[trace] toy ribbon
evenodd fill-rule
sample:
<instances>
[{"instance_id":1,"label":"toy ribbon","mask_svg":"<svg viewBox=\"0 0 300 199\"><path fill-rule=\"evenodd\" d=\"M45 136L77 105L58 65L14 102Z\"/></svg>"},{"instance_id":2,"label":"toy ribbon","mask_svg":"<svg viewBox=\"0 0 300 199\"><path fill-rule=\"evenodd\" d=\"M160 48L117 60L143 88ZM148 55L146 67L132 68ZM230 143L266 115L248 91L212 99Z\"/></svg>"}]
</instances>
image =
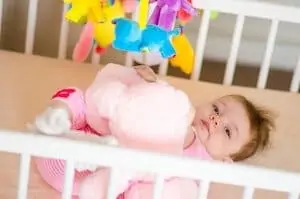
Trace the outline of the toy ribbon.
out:
<instances>
[{"instance_id":1,"label":"toy ribbon","mask_svg":"<svg viewBox=\"0 0 300 199\"><path fill-rule=\"evenodd\" d=\"M140 29L144 29L146 27L147 23L148 14L149 6L149 0L140 0L140 2L139 17L138 22Z\"/></svg>"}]
</instances>

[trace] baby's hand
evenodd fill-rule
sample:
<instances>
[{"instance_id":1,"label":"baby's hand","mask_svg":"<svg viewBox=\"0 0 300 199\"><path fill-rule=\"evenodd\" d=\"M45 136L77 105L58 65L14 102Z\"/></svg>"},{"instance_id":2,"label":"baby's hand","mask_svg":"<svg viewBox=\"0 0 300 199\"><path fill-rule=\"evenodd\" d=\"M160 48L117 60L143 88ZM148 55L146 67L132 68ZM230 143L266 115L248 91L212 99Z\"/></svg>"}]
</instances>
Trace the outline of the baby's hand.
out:
<instances>
[{"instance_id":1,"label":"baby's hand","mask_svg":"<svg viewBox=\"0 0 300 199\"><path fill-rule=\"evenodd\" d=\"M33 125L35 130L41 133L49 135L59 135L65 133L69 131L71 127L71 121L70 119L68 110L63 108L56 108L48 107L43 113L37 116L35 120Z\"/></svg>"},{"instance_id":2,"label":"baby's hand","mask_svg":"<svg viewBox=\"0 0 300 199\"><path fill-rule=\"evenodd\" d=\"M152 82L156 82L158 78L157 79L157 75L154 72L149 66L144 65L140 65L138 66L134 66L134 68L140 77L142 77L145 81Z\"/></svg>"}]
</instances>

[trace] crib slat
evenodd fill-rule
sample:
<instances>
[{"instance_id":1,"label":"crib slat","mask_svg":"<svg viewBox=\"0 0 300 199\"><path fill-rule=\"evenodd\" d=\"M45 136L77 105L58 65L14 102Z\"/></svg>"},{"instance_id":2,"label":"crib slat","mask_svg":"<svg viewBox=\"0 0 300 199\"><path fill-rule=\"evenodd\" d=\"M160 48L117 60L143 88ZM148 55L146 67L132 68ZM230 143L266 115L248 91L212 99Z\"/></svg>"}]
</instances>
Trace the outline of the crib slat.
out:
<instances>
[{"instance_id":1,"label":"crib slat","mask_svg":"<svg viewBox=\"0 0 300 199\"><path fill-rule=\"evenodd\" d=\"M100 62L101 56L97 53L95 51L97 46L96 43L93 47L92 56L91 63L94 64L99 64Z\"/></svg>"},{"instance_id":2,"label":"crib slat","mask_svg":"<svg viewBox=\"0 0 300 199\"><path fill-rule=\"evenodd\" d=\"M69 28L69 24L65 18L65 14L68 10L69 6L68 4L64 4L63 9L62 18L61 27L59 43L58 56L59 59L65 59L67 54L67 46L68 40Z\"/></svg>"},{"instance_id":3,"label":"crib slat","mask_svg":"<svg viewBox=\"0 0 300 199\"><path fill-rule=\"evenodd\" d=\"M20 165L19 175L18 190L18 199L26 199L27 197L28 184L29 180L30 168L30 164L31 156L28 154L21 154Z\"/></svg>"},{"instance_id":4,"label":"crib slat","mask_svg":"<svg viewBox=\"0 0 300 199\"><path fill-rule=\"evenodd\" d=\"M107 195L107 199L114 199L118 198L116 196L116 191L118 174L116 169L115 168L111 168L110 176L108 186Z\"/></svg>"},{"instance_id":5,"label":"crib slat","mask_svg":"<svg viewBox=\"0 0 300 199\"><path fill-rule=\"evenodd\" d=\"M67 160L65 164L65 168L64 185L62 195L62 199L71 199L72 195L73 183L74 175L75 173L74 162L70 160Z\"/></svg>"},{"instance_id":6,"label":"crib slat","mask_svg":"<svg viewBox=\"0 0 300 199\"><path fill-rule=\"evenodd\" d=\"M28 16L27 27L26 34L25 53L28 54L32 54L33 50L35 34L36 22L37 14L38 0L31 0L29 1Z\"/></svg>"},{"instance_id":7,"label":"crib slat","mask_svg":"<svg viewBox=\"0 0 300 199\"><path fill-rule=\"evenodd\" d=\"M0 41L2 37L1 38L2 32L2 26L3 22L2 24L3 18L3 11L4 7L3 6L3 1L5 0L0 0L0 25L1 23L0 28Z\"/></svg>"},{"instance_id":8,"label":"crib slat","mask_svg":"<svg viewBox=\"0 0 300 199\"><path fill-rule=\"evenodd\" d=\"M167 75L168 67L169 62L168 59L164 59L160 65L159 68L159 73L158 71L159 75L166 76Z\"/></svg>"},{"instance_id":9,"label":"crib slat","mask_svg":"<svg viewBox=\"0 0 300 199\"><path fill-rule=\"evenodd\" d=\"M299 195L300 196L299 192L292 192L294 193L289 193L288 199L299 199Z\"/></svg>"},{"instance_id":10,"label":"crib slat","mask_svg":"<svg viewBox=\"0 0 300 199\"><path fill-rule=\"evenodd\" d=\"M278 30L279 21L277 20L272 20L272 24L271 25L267 43L267 47L265 53L262 65L261 65L257 83L257 88L265 88L267 81L267 77L268 77L271 60L275 44L276 38L276 37Z\"/></svg>"},{"instance_id":11,"label":"crib slat","mask_svg":"<svg viewBox=\"0 0 300 199\"><path fill-rule=\"evenodd\" d=\"M165 180L164 176L158 175L160 176L157 176L154 186L153 195L153 199L162 199L162 197L164 186L164 178Z\"/></svg>"},{"instance_id":12,"label":"crib slat","mask_svg":"<svg viewBox=\"0 0 300 199\"><path fill-rule=\"evenodd\" d=\"M223 81L223 84L227 85L231 85L233 80L235 70L236 66L236 62L239 48L242 34L243 29L245 20L245 16L243 15L238 15L236 21L235 30L233 36L230 54L228 59L225 73Z\"/></svg>"},{"instance_id":13,"label":"crib slat","mask_svg":"<svg viewBox=\"0 0 300 199\"><path fill-rule=\"evenodd\" d=\"M133 57L132 53L126 53L125 62L125 66L130 67L134 66L133 65ZM131 19L136 20L137 20L138 16L138 9L139 11L138 7L135 12L132 13Z\"/></svg>"},{"instance_id":14,"label":"crib slat","mask_svg":"<svg viewBox=\"0 0 300 199\"><path fill-rule=\"evenodd\" d=\"M245 187L243 194L243 199L252 199L254 194L254 188L250 187Z\"/></svg>"},{"instance_id":15,"label":"crib slat","mask_svg":"<svg viewBox=\"0 0 300 199\"><path fill-rule=\"evenodd\" d=\"M206 181L201 181L200 183L199 190L199 194L198 199L208 199L208 194L210 186L210 182Z\"/></svg>"},{"instance_id":16,"label":"crib slat","mask_svg":"<svg viewBox=\"0 0 300 199\"><path fill-rule=\"evenodd\" d=\"M293 92L297 92L299 91L300 77L300 58L299 56L297 64L294 70L293 76L290 87L290 91Z\"/></svg>"},{"instance_id":17,"label":"crib slat","mask_svg":"<svg viewBox=\"0 0 300 199\"><path fill-rule=\"evenodd\" d=\"M130 67L134 66L133 65L133 57L131 53L127 53L126 55L125 62L125 66Z\"/></svg>"},{"instance_id":18,"label":"crib slat","mask_svg":"<svg viewBox=\"0 0 300 199\"><path fill-rule=\"evenodd\" d=\"M191 76L191 80L198 81L200 76L200 72L201 72L204 53L207 36L210 20L210 11L208 10L204 10L201 22L201 26L199 28L197 40L197 44L195 58L193 71Z\"/></svg>"}]
</instances>

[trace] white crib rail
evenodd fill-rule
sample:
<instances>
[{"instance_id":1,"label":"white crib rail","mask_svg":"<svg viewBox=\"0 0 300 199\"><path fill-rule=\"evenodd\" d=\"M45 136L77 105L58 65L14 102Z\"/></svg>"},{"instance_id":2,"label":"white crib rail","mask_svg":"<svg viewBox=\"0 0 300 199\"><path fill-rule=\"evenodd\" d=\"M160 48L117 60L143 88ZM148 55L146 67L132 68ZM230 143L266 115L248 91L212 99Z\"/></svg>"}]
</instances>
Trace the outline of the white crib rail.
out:
<instances>
[{"instance_id":1,"label":"white crib rail","mask_svg":"<svg viewBox=\"0 0 300 199\"><path fill-rule=\"evenodd\" d=\"M255 17L261 19L267 19L272 21L268 38L266 49L257 82L257 88L266 88L267 80L270 69L270 65L276 40L276 36L278 31L278 25L280 21L285 22L300 23L300 9L295 7L274 4L265 2L251 1L225 0L202 0L200 1L193 1L194 7L208 11L209 10L215 10L222 13L237 14L237 19L235 29L233 36L230 53L227 63L225 73L223 80L223 84L231 85L233 80L236 64L237 56L241 38L241 34L243 29L245 17ZM207 12L205 12L202 21L206 21L200 27L197 45L196 49L195 64L192 76L191 77L192 80L198 80L200 76L205 43L207 30L209 25ZM294 90L296 87L296 78L293 85Z\"/></svg>"},{"instance_id":2,"label":"white crib rail","mask_svg":"<svg viewBox=\"0 0 300 199\"><path fill-rule=\"evenodd\" d=\"M156 197L162 189L163 184L162 182L163 176L177 176L185 178L203 180L202 186L203 190L199 196L201 198L206 198L209 186L209 182L215 182L242 186L246 187L245 191L244 198L251 198L254 188L280 191L290 193L292 199L299 194L300 186L300 174L296 173L267 169L250 166L234 164L228 164L217 162L203 161L185 157L178 157L161 154L139 151L128 149L106 146L95 143L65 138L52 137L36 134L31 134L22 132L0 131L0 151L22 154L29 154L33 156L48 157L68 160L72 160L67 165L65 189L63 195L65 199L69 198L70 194L69 190L74 168L73 163L74 160L88 163L97 164L116 169L121 165L121 167L138 171L153 172L159 176L156 191ZM28 177L25 173L28 169L29 158L25 156L21 167L22 180L28 181ZM25 184L21 182L19 193L27 194L24 190ZM18 198L27 198L23 195ZM111 189L112 194L115 189Z\"/></svg>"},{"instance_id":3,"label":"white crib rail","mask_svg":"<svg viewBox=\"0 0 300 199\"><path fill-rule=\"evenodd\" d=\"M61 59L66 59L68 43L69 27L69 23L66 19L65 21L65 15L66 11L68 11L69 6L66 4L64 4L63 7L62 17L61 24L60 36L59 41L58 58Z\"/></svg>"}]
</instances>

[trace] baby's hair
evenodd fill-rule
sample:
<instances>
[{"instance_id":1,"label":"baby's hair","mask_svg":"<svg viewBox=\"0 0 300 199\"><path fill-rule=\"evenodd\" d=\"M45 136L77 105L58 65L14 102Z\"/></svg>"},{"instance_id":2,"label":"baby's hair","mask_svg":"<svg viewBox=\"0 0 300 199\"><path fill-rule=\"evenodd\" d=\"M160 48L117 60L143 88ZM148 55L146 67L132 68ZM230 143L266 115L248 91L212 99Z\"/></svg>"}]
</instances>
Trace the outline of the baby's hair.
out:
<instances>
[{"instance_id":1,"label":"baby's hair","mask_svg":"<svg viewBox=\"0 0 300 199\"><path fill-rule=\"evenodd\" d=\"M249 142L238 152L232 155L231 157L233 161L242 161L253 156L258 152L262 151L266 149L270 143L270 133L275 127L274 120L271 111L261 107L255 105L245 97L240 95L230 95L227 97L232 97L243 105L248 115L250 124L250 129L251 137Z\"/></svg>"}]
</instances>

